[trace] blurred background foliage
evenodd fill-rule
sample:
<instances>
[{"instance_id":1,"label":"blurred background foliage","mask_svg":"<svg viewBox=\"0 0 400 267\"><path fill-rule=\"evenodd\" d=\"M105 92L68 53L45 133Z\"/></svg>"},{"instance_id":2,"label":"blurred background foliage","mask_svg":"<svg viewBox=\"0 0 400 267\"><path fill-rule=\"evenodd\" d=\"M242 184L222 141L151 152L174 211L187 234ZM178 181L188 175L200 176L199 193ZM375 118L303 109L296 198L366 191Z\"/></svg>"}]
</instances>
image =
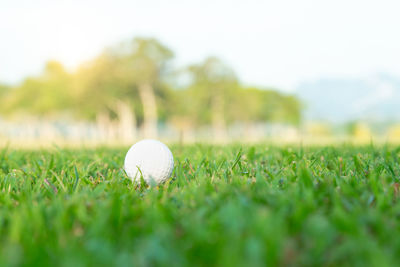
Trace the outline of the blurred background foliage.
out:
<instances>
[{"instance_id":1,"label":"blurred background foliage","mask_svg":"<svg viewBox=\"0 0 400 267\"><path fill-rule=\"evenodd\" d=\"M19 121L19 126L9 126L2 133L10 138L18 137L24 142L28 139L46 141L72 138L95 140L102 142L116 141L128 143L139 137L145 138L168 137L190 142L195 141L198 134L205 134L205 139L223 142L232 139L231 130L239 125L240 135L256 134L258 126L276 123L290 127L298 127L301 121L302 105L296 97L268 88L250 87L241 83L240 79L232 68L217 57L210 57L196 63L178 68L173 66L174 52L156 39L150 38L135 38L107 48L96 57L83 63L75 71L67 71L61 63L56 61L49 61L39 75L28 77L16 86L0 85L0 117L8 121ZM258 133L262 139L266 133ZM63 126L67 121L72 126ZM76 132L73 125L79 125ZM92 125L96 125L95 130L91 130Z\"/></svg>"},{"instance_id":2,"label":"blurred background foliage","mask_svg":"<svg viewBox=\"0 0 400 267\"><path fill-rule=\"evenodd\" d=\"M89 121L94 121L103 115L115 120L121 116L118 105L122 103L129 108L134 117L134 123L151 133L159 122L168 122L182 127L195 128L208 124L222 131L227 125L236 122L283 122L296 125L300 122L301 104L296 97L282 94L275 90L243 86L233 70L218 58L212 57L179 70L173 68L172 61L174 54L170 49L155 39L136 38L131 41L123 42L107 49L95 58L83 64L74 72L67 72L60 62L49 61L40 75L26 78L21 84L11 87L0 85L1 116L7 117L28 115L43 118L52 118L60 116ZM180 84L175 80L185 76L185 82Z\"/></svg>"}]
</instances>

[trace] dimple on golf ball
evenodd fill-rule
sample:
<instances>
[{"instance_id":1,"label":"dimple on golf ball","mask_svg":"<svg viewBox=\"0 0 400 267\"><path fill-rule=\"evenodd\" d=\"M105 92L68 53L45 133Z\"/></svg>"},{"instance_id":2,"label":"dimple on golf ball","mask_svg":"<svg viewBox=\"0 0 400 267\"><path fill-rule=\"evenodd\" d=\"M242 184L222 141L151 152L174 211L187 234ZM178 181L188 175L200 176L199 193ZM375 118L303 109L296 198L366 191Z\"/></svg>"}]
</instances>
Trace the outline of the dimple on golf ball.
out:
<instances>
[{"instance_id":1,"label":"dimple on golf ball","mask_svg":"<svg viewBox=\"0 0 400 267\"><path fill-rule=\"evenodd\" d=\"M158 184L166 180L171 176L174 166L174 162L172 153L168 147L160 141L148 139L140 141L132 146L127 153L125 158L124 167L125 171L132 181L139 183L142 175L144 180L148 184Z\"/></svg>"}]
</instances>

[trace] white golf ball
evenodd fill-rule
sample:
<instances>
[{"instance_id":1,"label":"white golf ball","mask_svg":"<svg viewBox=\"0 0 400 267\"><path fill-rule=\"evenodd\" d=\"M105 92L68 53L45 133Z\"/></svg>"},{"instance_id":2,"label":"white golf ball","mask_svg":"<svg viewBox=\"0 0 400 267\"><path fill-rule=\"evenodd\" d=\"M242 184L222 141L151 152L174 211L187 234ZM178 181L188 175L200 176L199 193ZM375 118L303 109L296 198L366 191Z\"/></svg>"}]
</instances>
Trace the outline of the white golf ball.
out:
<instances>
[{"instance_id":1,"label":"white golf ball","mask_svg":"<svg viewBox=\"0 0 400 267\"><path fill-rule=\"evenodd\" d=\"M124 168L128 176L135 182L139 183L142 175L147 184L158 184L168 179L172 173L174 165L173 155L169 148L161 142L156 140L147 139L138 142L130 148L125 157Z\"/></svg>"}]
</instances>

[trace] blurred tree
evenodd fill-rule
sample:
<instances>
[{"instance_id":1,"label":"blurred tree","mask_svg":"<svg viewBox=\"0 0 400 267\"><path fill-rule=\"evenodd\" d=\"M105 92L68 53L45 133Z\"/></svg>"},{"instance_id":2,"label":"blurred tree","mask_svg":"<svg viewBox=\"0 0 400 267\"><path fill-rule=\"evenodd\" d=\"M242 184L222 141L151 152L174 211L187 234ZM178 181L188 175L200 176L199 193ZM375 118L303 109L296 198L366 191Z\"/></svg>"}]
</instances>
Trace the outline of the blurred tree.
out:
<instances>
[{"instance_id":1,"label":"blurred tree","mask_svg":"<svg viewBox=\"0 0 400 267\"><path fill-rule=\"evenodd\" d=\"M236 122L240 122L248 124L249 130L255 123L270 122L281 122L296 125L300 124L301 112L301 103L295 96L282 94L274 90L266 90L253 87L247 88L240 85L234 73L231 69L216 58L208 58L202 63L190 66L179 74L174 80L174 86L181 89L174 91L174 95L171 99L170 106L171 122L181 130L184 139L188 139L187 136L193 128L203 125L212 125L214 130L214 134L217 141L222 141L225 137L225 131L226 125Z\"/></svg>"},{"instance_id":2,"label":"blurred tree","mask_svg":"<svg viewBox=\"0 0 400 267\"><path fill-rule=\"evenodd\" d=\"M193 137L192 132L197 126L201 125L200 120L201 115L198 113L202 112L201 102L196 99L193 91L180 88L182 89L172 91L172 97L169 97L169 104L165 106L167 107L168 118L169 122L173 125L179 130L180 134L180 142L190 142L194 141L194 135Z\"/></svg>"},{"instance_id":3,"label":"blurred tree","mask_svg":"<svg viewBox=\"0 0 400 267\"><path fill-rule=\"evenodd\" d=\"M136 115L136 110L139 105L138 98L135 90L133 90L132 85L129 81L129 76L121 71L122 68L118 58L107 50L95 59L82 65L78 70L75 75L74 83L75 115L82 118L96 121L99 128L105 134L104 139L109 139L118 134L125 142L132 142L136 136L136 130L137 124ZM117 118L117 123L112 121Z\"/></svg>"},{"instance_id":4,"label":"blurred tree","mask_svg":"<svg viewBox=\"0 0 400 267\"><path fill-rule=\"evenodd\" d=\"M7 96L8 95L11 88L8 86L4 84L0 84L0 113L2 113L4 108L5 102L5 100Z\"/></svg>"},{"instance_id":5,"label":"blurred tree","mask_svg":"<svg viewBox=\"0 0 400 267\"><path fill-rule=\"evenodd\" d=\"M136 88L142 103L143 117L143 129L145 137L155 137L157 134L158 111L157 106L157 96L165 96L167 91L162 81L166 74L169 60L173 57L172 51L154 39L135 38L132 42L123 44L110 52L115 55L119 63L120 68L118 71L125 79L128 84L131 84L132 88Z\"/></svg>"},{"instance_id":6,"label":"blurred tree","mask_svg":"<svg viewBox=\"0 0 400 267\"><path fill-rule=\"evenodd\" d=\"M145 137L155 137L157 133L157 121L168 120L184 132L205 125L212 125L215 140L222 141L226 139L226 125L241 121L250 125L260 122L285 122L297 125L300 121L301 104L296 97L280 93L274 90L263 90L255 87L247 88L241 86L233 70L217 58L211 57L198 64L191 65L181 72L185 85L180 85L180 79L170 73L169 63L173 56L171 51L155 39L136 38L107 49L95 59L84 64L73 74L67 73L61 64L54 61L48 62L42 74L37 77L28 78L19 87L9 90L0 86L0 96L3 101L2 108L8 112L23 112L34 115L47 116L59 115L61 113L70 113L76 117L97 122L105 127L105 132L116 129L117 133L112 134L131 141L137 125L142 125ZM166 80L172 80L168 87Z\"/></svg>"},{"instance_id":7,"label":"blurred tree","mask_svg":"<svg viewBox=\"0 0 400 267\"><path fill-rule=\"evenodd\" d=\"M301 113L301 103L295 96L289 95L285 95L275 90L268 90L251 87L249 88L243 88L237 91L237 93L231 105L232 105L230 117L234 118L235 120L249 123L262 122L282 122L297 125L300 123Z\"/></svg>"},{"instance_id":8,"label":"blurred tree","mask_svg":"<svg viewBox=\"0 0 400 267\"><path fill-rule=\"evenodd\" d=\"M358 123L358 121L350 121L346 123L345 122L344 128L347 135L352 136L353 136L356 130Z\"/></svg>"},{"instance_id":9,"label":"blurred tree","mask_svg":"<svg viewBox=\"0 0 400 267\"><path fill-rule=\"evenodd\" d=\"M301 102L295 96L282 94L276 90L265 90L263 95L264 105L264 109L266 113L265 121L278 122L283 122L290 123L296 125L300 124L301 114Z\"/></svg>"},{"instance_id":10,"label":"blurred tree","mask_svg":"<svg viewBox=\"0 0 400 267\"><path fill-rule=\"evenodd\" d=\"M155 137L157 134L157 124L159 113L157 106L157 101L161 102L169 95L168 88L164 85L162 81L165 75L168 61L172 58L173 54L170 50L154 39L149 39L137 38L130 42L126 42L108 49L99 57L89 64L83 67L78 73L78 82L80 89L78 89L78 99L85 102L86 110L82 113L92 117L95 115L93 111L98 111L105 106L111 111L113 103L118 99L117 103L124 102L134 106L135 112L138 116L140 124L142 122L145 137ZM138 109L141 104L142 110ZM137 103L139 98L141 103ZM123 111L120 107L118 110Z\"/></svg>"},{"instance_id":11,"label":"blurred tree","mask_svg":"<svg viewBox=\"0 0 400 267\"><path fill-rule=\"evenodd\" d=\"M223 141L226 136L226 126L228 119L228 114L229 106L237 91L238 87L238 80L233 70L223 63L218 59L214 57L210 57L203 62L199 64L189 66L186 71L188 75L189 83L187 90L181 92L181 95L179 112L187 118L191 118L198 125L211 124L214 132L214 136L217 141Z\"/></svg>"},{"instance_id":12,"label":"blurred tree","mask_svg":"<svg viewBox=\"0 0 400 267\"><path fill-rule=\"evenodd\" d=\"M135 90L132 90L132 85L126 80L130 78L120 72L121 67L117 59L110 54L105 52L93 60L82 65L75 74L74 85L74 97L76 105L76 115L85 119L93 120L97 118L100 113L106 113L107 116L112 117L117 116L116 107L117 103L126 102L127 105L135 107L137 103L135 100L136 99ZM130 112L134 113L134 109Z\"/></svg>"},{"instance_id":13,"label":"blurred tree","mask_svg":"<svg viewBox=\"0 0 400 267\"><path fill-rule=\"evenodd\" d=\"M49 61L46 65L43 73L37 78L32 77L25 80L20 86L13 88L5 99L4 108L7 113L16 112L37 115L47 117L69 112L73 101L71 93L72 82L71 75L65 71L64 67L59 63L55 61Z\"/></svg>"}]
</instances>

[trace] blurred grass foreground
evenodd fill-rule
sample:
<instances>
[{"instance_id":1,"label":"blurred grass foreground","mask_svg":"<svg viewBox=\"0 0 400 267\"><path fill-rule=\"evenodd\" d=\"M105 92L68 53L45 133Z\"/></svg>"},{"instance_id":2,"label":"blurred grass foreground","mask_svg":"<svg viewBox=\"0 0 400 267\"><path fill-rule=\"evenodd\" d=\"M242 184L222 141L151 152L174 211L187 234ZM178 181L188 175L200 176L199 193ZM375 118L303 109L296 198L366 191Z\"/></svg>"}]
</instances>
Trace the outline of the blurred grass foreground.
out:
<instances>
[{"instance_id":1,"label":"blurred grass foreground","mask_svg":"<svg viewBox=\"0 0 400 267\"><path fill-rule=\"evenodd\" d=\"M174 53L168 48L155 39L138 38L105 49L102 53L92 60L83 64L76 70L72 72L67 71L60 62L49 61L40 75L25 78L19 85L0 85L0 141L33 144L54 142L61 143L131 143L134 139L148 137L184 142L203 141L224 142L228 140L258 140L270 136L275 136L292 138L296 136L301 114L301 103L294 95L286 95L271 89L244 86L232 69L217 58L211 57L190 66L175 68L172 63Z\"/></svg>"},{"instance_id":2,"label":"blurred grass foreground","mask_svg":"<svg viewBox=\"0 0 400 267\"><path fill-rule=\"evenodd\" d=\"M23 150L0 150L0 176L4 177L1 182L0 266L239 266L399 266L400 230L398 226L400 205L398 176L400 149L396 147L379 148L371 146L358 147L344 146L317 148L289 146L285 148L266 145L247 146L229 145L222 147L211 145L173 145L175 168L172 178L158 187L140 187L128 180L119 163L123 162L125 149L106 148L86 149L67 149L53 148L35 151Z\"/></svg>"}]
</instances>

